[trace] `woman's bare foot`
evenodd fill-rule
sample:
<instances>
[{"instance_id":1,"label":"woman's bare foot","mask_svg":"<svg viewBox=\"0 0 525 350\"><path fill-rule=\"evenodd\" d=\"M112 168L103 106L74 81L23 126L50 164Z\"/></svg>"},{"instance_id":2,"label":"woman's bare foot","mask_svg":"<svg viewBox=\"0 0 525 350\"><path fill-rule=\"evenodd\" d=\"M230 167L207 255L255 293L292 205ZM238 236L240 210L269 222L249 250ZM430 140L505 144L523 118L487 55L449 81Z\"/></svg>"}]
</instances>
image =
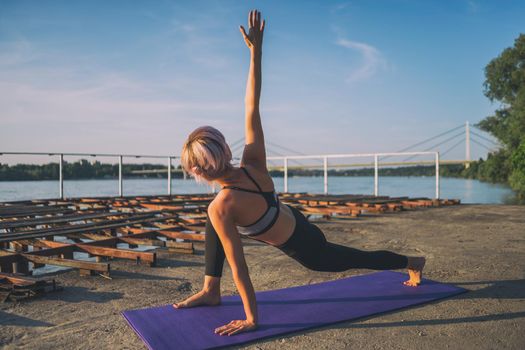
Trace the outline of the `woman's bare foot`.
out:
<instances>
[{"instance_id":1,"label":"woman's bare foot","mask_svg":"<svg viewBox=\"0 0 525 350\"><path fill-rule=\"evenodd\" d=\"M208 305L213 306L221 304L221 298L220 294L204 291L206 290L201 290L201 291L188 298L182 302L173 304L174 308L188 308L201 305Z\"/></svg>"},{"instance_id":2,"label":"woman's bare foot","mask_svg":"<svg viewBox=\"0 0 525 350\"><path fill-rule=\"evenodd\" d=\"M423 257L409 257L408 260L408 267L407 265L409 275L409 279L402 284L414 287L418 286L421 282L422 276L422 272L426 262L426 259Z\"/></svg>"}]
</instances>

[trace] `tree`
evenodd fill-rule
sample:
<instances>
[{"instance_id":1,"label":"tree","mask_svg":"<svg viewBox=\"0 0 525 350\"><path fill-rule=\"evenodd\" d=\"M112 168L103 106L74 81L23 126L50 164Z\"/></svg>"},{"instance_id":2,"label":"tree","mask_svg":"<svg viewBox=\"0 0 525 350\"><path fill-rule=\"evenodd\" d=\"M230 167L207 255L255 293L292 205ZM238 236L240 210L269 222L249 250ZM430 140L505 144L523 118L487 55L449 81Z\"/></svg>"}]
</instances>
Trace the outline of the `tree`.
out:
<instances>
[{"instance_id":1,"label":"tree","mask_svg":"<svg viewBox=\"0 0 525 350\"><path fill-rule=\"evenodd\" d=\"M507 179L512 188L518 191L521 195L525 195L525 34L520 34L516 40L513 47L506 48L501 54L490 62L485 68L484 94L493 102L497 101L502 104L493 116L489 116L478 123L478 127L492 134L501 141L503 148L490 156L483 166L488 170L500 169L498 175ZM491 178L495 175L481 174L482 177Z\"/></svg>"}]
</instances>

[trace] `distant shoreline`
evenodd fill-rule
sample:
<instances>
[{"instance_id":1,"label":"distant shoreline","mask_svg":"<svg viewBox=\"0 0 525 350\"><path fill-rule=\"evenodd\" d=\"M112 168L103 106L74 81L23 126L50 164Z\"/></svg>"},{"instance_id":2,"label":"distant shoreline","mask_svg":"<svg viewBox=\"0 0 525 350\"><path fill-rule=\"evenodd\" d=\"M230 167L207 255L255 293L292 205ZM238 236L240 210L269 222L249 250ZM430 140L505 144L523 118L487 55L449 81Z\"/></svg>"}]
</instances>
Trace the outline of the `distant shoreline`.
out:
<instances>
[{"instance_id":1,"label":"distant shoreline","mask_svg":"<svg viewBox=\"0 0 525 350\"><path fill-rule=\"evenodd\" d=\"M0 163L0 181L36 181L55 180L59 178L58 163L50 163L41 165L19 164L12 166ZM74 163L64 162L63 175L65 180L109 180L118 178L118 165L95 162L91 163L83 159ZM167 178L167 167L159 164L124 164L122 168L123 178L129 179L134 178L138 179ZM389 176L435 176L435 165L422 165L416 166L379 168L378 172L380 177ZM355 169L327 169L328 176L354 177L361 176L374 176L374 167ZM440 177L475 178L464 172L465 167L461 164L445 164L440 166ZM320 169L306 169L288 168L288 176L313 177L324 176L324 171ZM172 170L172 179L185 178L179 165ZM280 170L268 170L271 177L284 177L284 172Z\"/></svg>"},{"instance_id":2,"label":"distant shoreline","mask_svg":"<svg viewBox=\"0 0 525 350\"><path fill-rule=\"evenodd\" d=\"M94 181L113 181L118 180L118 177L105 177L103 178L64 178L64 181L75 181L79 180ZM23 179L19 180L15 179L0 179L0 182L22 182L45 181L58 181L58 178L50 178L46 179ZM167 176L162 177L132 176L123 176L123 180L135 180L158 179L162 179L167 180ZM435 177L435 175L402 175L380 174L380 177ZM332 174L328 173L329 177L337 176L338 177L373 177L373 175L350 175ZM314 175L316 174L308 175L296 175L298 174L290 175L289 173L288 178L301 177L309 177L322 178L324 175ZM440 174L441 177L454 178L458 178L465 179L465 178L454 176L449 176ZM274 175L270 175L275 178L281 178L285 175ZM172 176L172 179L182 179L182 177L176 177ZM498 184L507 185L504 183L500 183ZM475 180L482 181L477 179L471 179Z\"/></svg>"}]
</instances>

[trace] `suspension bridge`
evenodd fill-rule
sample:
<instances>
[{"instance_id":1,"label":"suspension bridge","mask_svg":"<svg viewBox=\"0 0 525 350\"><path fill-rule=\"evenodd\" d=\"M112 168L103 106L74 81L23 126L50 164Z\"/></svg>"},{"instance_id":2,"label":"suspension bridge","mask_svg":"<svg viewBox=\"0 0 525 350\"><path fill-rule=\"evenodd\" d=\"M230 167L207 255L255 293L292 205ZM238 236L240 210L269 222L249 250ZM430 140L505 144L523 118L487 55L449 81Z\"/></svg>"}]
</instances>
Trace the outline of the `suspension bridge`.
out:
<instances>
[{"instance_id":1,"label":"suspension bridge","mask_svg":"<svg viewBox=\"0 0 525 350\"><path fill-rule=\"evenodd\" d=\"M439 152L440 156L439 164L443 165L450 164L464 164L467 168L471 162L475 161L472 156L473 146L477 147L477 154L481 156L485 155L490 152L494 152L501 147L498 141L484 131L467 121L465 124L459 125L448 130L432 136L391 153L401 153L418 151L421 152ZM281 160L288 158L293 165L289 163L288 168L315 168L322 167L322 164L309 164L305 163L305 159L311 158L304 153L266 140L265 144L268 156L268 169L273 170L284 169ZM414 154L402 159L394 161L384 161L395 156L386 156L382 157L381 166L388 166L433 165L434 161L417 160L418 155ZM237 159L241 158L244 145L244 137L242 137L230 144L233 156ZM373 165L373 162L347 163L338 163L330 164L331 168L367 167ZM464 159L447 159L446 156L461 148L464 150ZM347 158L342 155L341 158Z\"/></svg>"},{"instance_id":2,"label":"suspension bridge","mask_svg":"<svg viewBox=\"0 0 525 350\"><path fill-rule=\"evenodd\" d=\"M288 172L290 168L322 168L324 180L324 194L328 193L328 168L374 167L374 195L379 196L378 183L379 167L392 166L435 165L436 186L435 184L435 197L439 199L439 166L446 164L464 164L467 168L472 161L472 144L484 153L495 151L502 146L487 133L466 121L465 125L460 125L438 134L415 143L396 152L355 154L325 154L309 155L266 140L268 170L282 170L284 175L284 192L288 192ZM179 168L173 168L173 160L180 160L180 156L176 155L99 154L81 153L18 152L17 152L0 152L0 155L34 155L59 156L59 197L63 198L63 178L64 157L113 157L118 159L118 180L119 196L123 196L123 158L130 159L146 158L167 160L166 169L143 170L133 170L132 174L167 173L167 193L172 195L172 173L183 173L184 179L187 175ZM244 147L244 136L229 145L233 156L236 161L241 158ZM459 147L464 147L464 159L445 159L444 157ZM368 159L372 161L355 163L341 162L340 159L356 159ZM306 163L314 160L313 164ZM339 159L338 163L333 161Z\"/></svg>"}]
</instances>

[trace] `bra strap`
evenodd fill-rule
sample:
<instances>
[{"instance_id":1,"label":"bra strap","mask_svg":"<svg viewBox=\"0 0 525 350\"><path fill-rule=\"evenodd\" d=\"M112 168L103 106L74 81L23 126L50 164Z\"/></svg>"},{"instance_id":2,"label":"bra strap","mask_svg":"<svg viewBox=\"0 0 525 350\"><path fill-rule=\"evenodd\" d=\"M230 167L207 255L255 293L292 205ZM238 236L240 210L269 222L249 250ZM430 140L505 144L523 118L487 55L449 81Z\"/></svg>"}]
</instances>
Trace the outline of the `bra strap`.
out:
<instances>
[{"instance_id":1,"label":"bra strap","mask_svg":"<svg viewBox=\"0 0 525 350\"><path fill-rule=\"evenodd\" d=\"M225 186L221 188L224 189L231 189L243 191L247 192L256 193L261 193L258 191L247 189L242 188L234 186Z\"/></svg>"},{"instance_id":2,"label":"bra strap","mask_svg":"<svg viewBox=\"0 0 525 350\"><path fill-rule=\"evenodd\" d=\"M240 167L245 173L249 178L256 186L260 192L263 192L261 188L255 180L249 173L245 167Z\"/></svg>"}]
</instances>

